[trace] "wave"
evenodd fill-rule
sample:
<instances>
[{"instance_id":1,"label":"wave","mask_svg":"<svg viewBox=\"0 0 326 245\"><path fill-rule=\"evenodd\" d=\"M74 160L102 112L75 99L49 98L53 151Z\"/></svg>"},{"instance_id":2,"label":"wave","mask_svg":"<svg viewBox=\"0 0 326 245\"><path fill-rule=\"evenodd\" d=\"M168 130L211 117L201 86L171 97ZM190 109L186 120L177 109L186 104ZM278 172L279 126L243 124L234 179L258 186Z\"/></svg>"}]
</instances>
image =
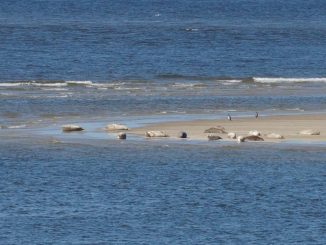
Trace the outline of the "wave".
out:
<instances>
[{"instance_id":1,"label":"wave","mask_svg":"<svg viewBox=\"0 0 326 245\"><path fill-rule=\"evenodd\" d=\"M55 88L59 88L71 86L90 87L109 87L120 86L124 83L95 83L91 81L20 81L18 82L0 82L0 87L38 87Z\"/></svg>"},{"instance_id":2,"label":"wave","mask_svg":"<svg viewBox=\"0 0 326 245\"><path fill-rule=\"evenodd\" d=\"M0 82L0 87L27 87L31 86L40 87L60 87L67 86L67 83L63 81L64 82L45 82L27 81L22 81L20 82L5 82L7 83Z\"/></svg>"},{"instance_id":3,"label":"wave","mask_svg":"<svg viewBox=\"0 0 326 245\"><path fill-rule=\"evenodd\" d=\"M270 77L240 77L218 76L196 76L176 74L161 74L155 77L158 79L176 81L180 80L185 81L207 81L227 83L242 83L240 82L247 83L285 83L314 82L318 82L325 83L326 81L326 77Z\"/></svg>"},{"instance_id":4,"label":"wave","mask_svg":"<svg viewBox=\"0 0 326 245\"><path fill-rule=\"evenodd\" d=\"M81 85L93 85L95 84L91 81L66 81L65 83L68 85L78 85L76 86Z\"/></svg>"},{"instance_id":5,"label":"wave","mask_svg":"<svg viewBox=\"0 0 326 245\"><path fill-rule=\"evenodd\" d=\"M278 78L260 77L253 77L252 80L257 83L292 83L309 82L318 82L325 83L326 81L326 77L314 78L284 78L280 77Z\"/></svg>"},{"instance_id":6,"label":"wave","mask_svg":"<svg viewBox=\"0 0 326 245\"><path fill-rule=\"evenodd\" d=\"M274 83L277 87L278 84L301 83L326 83L326 77L301 78L269 77L249 77L245 78L225 77L218 76L216 77L194 76L187 76L175 74L164 74L156 77L155 81L151 80L128 80L101 82L95 82L87 80L83 81L22 81L0 82L0 88L17 89L41 88L42 89L58 89L78 87L100 89L133 90L137 90L144 86L163 87L170 85L177 88L204 87L214 85L218 86L219 84L226 85L235 85L243 83L250 84L264 84L267 86Z\"/></svg>"},{"instance_id":7,"label":"wave","mask_svg":"<svg viewBox=\"0 0 326 245\"><path fill-rule=\"evenodd\" d=\"M285 108L286 111L302 111L302 112L306 110L299 108Z\"/></svg>"},{"instance_id":8,"label":"wave","mask_svg":"<svg viewBox=\"0 0 326 245\"><path fill-rule=\"evenodd\" d=\"M8 126L4 125L0 125L0 129L22 129L27 127L27 125L25 124L21 124L23 125L14 125Z\"/></svg>"},{"instance_id":9,"label":"wave","mask_svg":"<svg viewBox=\"0 0 326 245\"><path fill-rule=\"evenodd\" d=\"M201 87L205 87L207 86L203 83L178 83L180 82L172 84L172 87L183 88L190 88Z\"/></svg>"},{"instance_id":10,"label":"wave","mask_svg":"<svg viewBox=\"0 0 326 245\"><path fill-rule=\"evenodd\" d=\"M136 87L124 87L118 86L113 88L115 89L113 90L141 90L144 88Z\"/></svg>"},{"instance_id":11,"label":"wave","mask_svg":"<svg viewBox=\"0 0 326 245\"><path fill-rule=\"evenodd\" d=\"M20 129L25 128L28 126L24 124L22 125L17 125L9 126L5 126L5 128L10 129Z\"/></svg>"},{"instance_id":12,"label":"wave","mask_svg":"<svg viewBox=\"0 0 326 245\"><path fill-rule=\"evenodd\" d=\"M21 86L28 85L27 83L21 82L15 82L11 83L0 83L0 87L16 87Z\"/></svg>"}]
</instances>

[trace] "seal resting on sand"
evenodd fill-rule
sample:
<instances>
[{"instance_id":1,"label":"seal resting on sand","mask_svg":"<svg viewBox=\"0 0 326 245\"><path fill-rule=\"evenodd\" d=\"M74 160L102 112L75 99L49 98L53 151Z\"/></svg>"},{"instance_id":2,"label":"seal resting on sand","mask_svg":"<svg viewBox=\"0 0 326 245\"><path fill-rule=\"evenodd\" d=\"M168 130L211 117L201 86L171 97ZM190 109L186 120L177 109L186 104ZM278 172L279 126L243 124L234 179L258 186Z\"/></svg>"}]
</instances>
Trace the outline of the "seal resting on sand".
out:
<instances>
[{"instance_id":1,"label":"seal resting on sand","mask_svg":"<svg viewBox=\"0 0 326 245\"><path fill-rule=\"evenodd\" d=\"M178 133L178 138L187 138L187 133L183 131L182 131Z\"/></svg>"},{"instance_id":2,"label":"seal resting on sand","mask_svg":"<svg viewBox=\"0 0 326 245\"><path fill-rule=\"evenodd\" d=\"M204 133L216 133L224 134L228 133L226 132L224 127L220 126L215 126L217 127L212 127L208 129L205 130Z\"/></svg>"},{"instance_id":3,"label":"seal resting on sand","mask_svg":"<svg viewBox=\"0 0 326 245\"><path fill-rule=\"evenodd\" d=\"M267 138L274 139L284 139L284 136L281 135L276 133L270 133L266 135Z\"/></svg>"},{"instance_id":4,"label":"seal resting on sand","mask_svg":"<svg viewBox=\"0 0 326 245\"><path fill-rule=\"evenodd\" d=\"M211 134L207 136L209 138L207 139L211 141L212 140L218 140L223 139L218 135Z\"/></svg>"},{"instance_id":5,"label":"seal resting on sand","mask_svg":"<svg viewBox=\"0 0 326 245\"><path fill-rule=\"evenodd\" d=\"M237 139L238 143L244 142L244 136L238 136Z\"/></svg>"},{"instance_id":6,"label":"seal resting on sand","mask_svg":"<svg viewBox=\"0 0 326 245\"><path fill-rule=\"evenodd\" d=\"M236 137L236 133L232 132L231 132L229 133L228 134L228 138L232 139L236 139L237 135Z\"/></svg>"},{"instance_id":7,"label":"seal resting on sand","mask_svg":"<svg viewBox=\"0 0 326 245\"><path fill-rule=\"evenodd\" d=\"M110 124L106 126L105 129L109 131L120 130L128 130L128 127L124 125L120 124Z\"/></svg>"},{"instance_id":8,"label":"seal resting on sand","mask_svg":"<svg viewBox=\"0 0 326 245\"><path fill-rule=\"evenodd\" d=\"M308 130L304 130L300 131L300 134L303 135L320 135L320 131L309 129Z\"/></svg>"},{"instance_id":9,"label":"seal resting on sand","mask_svg":"<svg viewBox=\"0 0 326 245\"><path fill-rule=\"evenodd\" d=\"M146 133L146 137L169 137L165 132L161 131L147 131Z\"/></svg>"},{"instance_id":10,"label":"seal resting on sand","mask_svg":"<svg viewBox=\"0 0 326 245\"><path fill-rule=\"evenodd\" d=\"M250 135L248 136L238 136L237 140L240 144L240 142L251 141L264 141L264 139L258 136Z\"/></svg>"},{"instance_id":11,"label":"seal resting on sand","mask_svg":"<svg viewBox=\"0 0 326 245\"><path fill-rule=\"evenodd\" d=\"M63 125L62 127L62 131L65 132L81 131L85 130L84 129L78 125L74 125L70 124L72 125Z\"/></svg>"},{"instance_id":12,"label":"seal resting on sand","mask_svg":"<svg viewBox=\"0 0 326 245\"><path fill-rule=\"evenodd\" d=\"M260 132L256 130L251 130L253 131L249 131L248 135L251 136L259 136L262 134Z\"/></svg>"}]
</instances>

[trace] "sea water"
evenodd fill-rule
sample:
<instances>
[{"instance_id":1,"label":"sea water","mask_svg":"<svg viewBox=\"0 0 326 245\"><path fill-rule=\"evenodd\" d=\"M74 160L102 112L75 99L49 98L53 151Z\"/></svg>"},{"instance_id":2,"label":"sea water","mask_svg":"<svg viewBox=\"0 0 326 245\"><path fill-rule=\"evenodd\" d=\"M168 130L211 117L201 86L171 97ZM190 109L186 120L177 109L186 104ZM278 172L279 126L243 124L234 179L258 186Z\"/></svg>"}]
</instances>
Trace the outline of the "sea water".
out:
<instances>
[{"instance_id":1,"label":"sea water","mask_svg":"<svg viewBox=\"0 0 326 245\"><path fill-rule=\"evenodd\" d=\"M52 143L41 140L35 140L32 145L29 140L12 141L1 144L0 158L1 218L0 238L2 244L186 244L258 244L267 243L290 244L323 244L325 240L325 224L326 216L324 208L326 204L325 147L297 146L257 145L179 144L155 141L150 142L125 142L107 141L76 143Z\"/></svg>"},{"instance_id":2,"label":"sea water","mask_svg":"<svg viewBox=\"0 0 326 245\"><path fill-rule=\"evenodd\" d=\"M326 54L326 7L323 0L309 1L229 1L148 1L113 1L65 0L47 1L2 1L0 5L0 117L0 124L28 124L54 117L71 116L83 117L161 114L224 114L228 111L262 111L266 114L275 111L326 111L326 62L324 58Z\"/></svg>"},{"instance_id":3,"label":"sea water","mask_svg":"<svg viewBox=\"0 0 326 245\"><path fill-rule=\"evenodd\" d=\"M0 10L0 37L1 49L0 80L6 81L21 80L99 80L103 81L128 78L145 79L152 79L166 75L212 77L220 76L227 77L277 77L282 76L295 78L300 77L314 78L319 77L326 77L325 72L326 6L323 0L306 1L302 0L285 1L279 0L246 1L240 0L205 0L201 1L189 0L140 0L136 2L131 0L114 1L92 0L20 1L2 0Z\"/></svg>"},{"instance_id":4,"label":"sea water","mask_svg":"<svg viewBox=\"0 0 326 245\"><path fill-rule=\"evenodd\" d=\"M101 123L116 121L135 126L161 121L224 118L229 112L234 116L253 116L257 110L261 115L326 113L326 5L323 0L307 1L239 1L206 0L152 1L103 1L99 0L15 1L3 0L0 4L0 189L0 244L11 244L245 244L275 243L280 244L325 244L325 213L326 153L325 144L223 144L202 142L150 141L130 138L127 142L118 142L111 137L82 134L62 142L54 140L51 135L59 130L62 123L82 122L102 127Z\"/></svg>"}]
</instances>

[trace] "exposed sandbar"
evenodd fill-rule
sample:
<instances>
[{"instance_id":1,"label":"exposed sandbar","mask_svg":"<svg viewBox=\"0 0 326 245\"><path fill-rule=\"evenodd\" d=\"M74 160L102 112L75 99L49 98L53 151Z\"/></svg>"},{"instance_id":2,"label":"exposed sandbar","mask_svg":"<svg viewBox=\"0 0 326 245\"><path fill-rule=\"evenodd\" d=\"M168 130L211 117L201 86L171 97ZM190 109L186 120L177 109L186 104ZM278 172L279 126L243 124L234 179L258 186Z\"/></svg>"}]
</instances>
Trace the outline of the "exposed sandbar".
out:
<instances>
[{"instance_id":1,"label":"exposed sandbar","mask_svg":"<svg viewBox=\"0 0 326 245\"><path fill-rule=\"evenodd\" d=\"M227 132L234 132L238 135L248 135L249 131L256 130L262 133L264 140L268 142L296 141L315 141L326 142L326 115L288 115L286 116L268 116L264 117L240 118L233 117L233 121L223 120L202 120L169 122L150 124L139 128L131 129L130 133L137 135L144 136L146 131L155 130L160 130L164 131L173 138L176 138L179 132L183 131L187 132L189 139L202 140L207 140L207 133L204 133L205 130L212 127L220 126L224 127ZM321 135L302 135L298 132L309 129L318 130ZM270 133L275 133L284 136L284 139L269 139L265 136ZM220 134L223 139L227 139L227 134Z\"/></svg>"}]
</instances>

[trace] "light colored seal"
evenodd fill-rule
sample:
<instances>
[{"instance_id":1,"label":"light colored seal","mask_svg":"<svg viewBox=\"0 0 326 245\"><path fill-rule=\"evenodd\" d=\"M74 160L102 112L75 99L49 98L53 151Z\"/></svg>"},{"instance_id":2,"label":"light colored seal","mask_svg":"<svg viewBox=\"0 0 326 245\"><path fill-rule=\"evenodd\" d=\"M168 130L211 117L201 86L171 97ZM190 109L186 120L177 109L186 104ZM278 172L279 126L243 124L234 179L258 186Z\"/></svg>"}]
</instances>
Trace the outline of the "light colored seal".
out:
<instances>
[{"instance_id":1,"label":"light colored seal","mask_svg":"<svg viewBox=\"0 0 326 245\"><path fill-rule=\"evenodd\" d=\"M161 131L147 131L146 133L146 137L169 137L165 132Z\"/></svg>"},{"instance_id":2,"label":"light colored seal","mask_svg":"<svg viewBox=\"0 0 326 245\"><path fill-rule=\"evenodd\" d=\"M109 131L122 130L128 130L128 127L126 125L118 124L110 124L106 126L105 129Z\"/></svg>"},{"instance_id":3,"label":"light colored seal","mask_svg":"<svg viewBox=\"0 0 326 245\"><path fill-rule=\"evenodd\" d=\"M309 130L303 130L299 132L301 135L320 135L320 131L311 129L307 129Z\"/></svg>"},{"instance_id":4,"label":"light colored seal","mask_svg":"<svg viewBox=\"0 0 326 245\"><path fill-rule=\"evenodd\" d=\"M249 131L248 135L251 136L259 136L262 134L260 132L256 130L251 130L253 131Z\"/></svg>"},{"instance_id":5,"label":"light colored seal","mask_svg":"<svg viewBox=\"0 0 326 245\"><path fill-rule=\"evenodd\" d=\"M232 139L236 139L237 137L236 133L232 132L229 132L228 134L228 138Z\"/></svg>"},{"instance_id":6,"label":"light colored seal","mask_svg":"<svg viewBox=\"0 0 326 245\"><path fill-rule=\"evenodd\" d=\"M276 133L268 133L270 134L266 134L266 137L270 139L284 139L284 136L281 135Z\"/></svg>"}]
</instances>

